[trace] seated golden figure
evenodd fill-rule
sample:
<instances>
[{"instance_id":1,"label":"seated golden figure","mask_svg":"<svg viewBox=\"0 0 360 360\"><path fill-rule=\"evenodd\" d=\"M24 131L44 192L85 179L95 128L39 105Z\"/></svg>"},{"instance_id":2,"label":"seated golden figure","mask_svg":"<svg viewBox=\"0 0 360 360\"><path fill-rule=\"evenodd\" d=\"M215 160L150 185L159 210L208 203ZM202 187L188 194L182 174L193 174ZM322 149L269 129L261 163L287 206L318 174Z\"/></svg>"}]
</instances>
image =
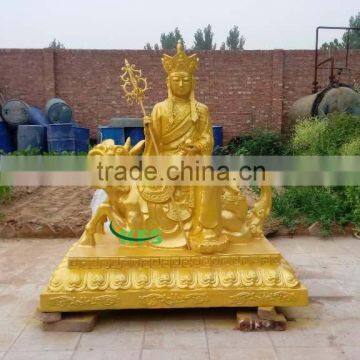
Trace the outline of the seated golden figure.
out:
<instances>
[{"instance_id":1,"label":"seated golden figure","mask_svg":"<svg viewBox=\"0 0 360 360\"><path fill-rule=\"evenodd\" d=\"M240 241L249 240L252 235L262 236L262 225L271 208L271 189L264 187L261 199L249 214L246 200L238 188L229 186L224 188L217 186L144 186L139 184L124 188L104 187L108 197L107 202L99 208L98 212L87 227L87 239L93 243L95 232L103 227L104 221L109 218L113 228L117 231L124 229L128 231L139 229L159 229L164 241L155 246L168 248L185 247L203 253L211 253L225 249L231 241ZM162 61L167 77L168 98L154 105L151 116L145 116L145 144L141 142L130 150L130 138L124 146L115 146L111 140L107 140L90 151L89 156L109 154L130 155L139 154L145 145L144 156L160 155L169 156L175 155L188 156L194 155L207 156L212 155L214 143L210 115L207 106L197 101L194 96L195 80L194 75L199 60L196 55L186 56L182 44L178 43L176 56L163 55Z\"/></svg>"}]
</instances>

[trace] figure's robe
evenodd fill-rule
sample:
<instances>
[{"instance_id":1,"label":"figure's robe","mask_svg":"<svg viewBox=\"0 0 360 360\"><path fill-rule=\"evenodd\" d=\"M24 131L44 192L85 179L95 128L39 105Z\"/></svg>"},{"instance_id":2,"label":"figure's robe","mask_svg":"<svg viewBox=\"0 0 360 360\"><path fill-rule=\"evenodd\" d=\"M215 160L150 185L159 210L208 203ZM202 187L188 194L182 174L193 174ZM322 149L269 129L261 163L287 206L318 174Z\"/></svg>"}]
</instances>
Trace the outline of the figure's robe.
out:
<instances>
[{"instance_id":1,"label":"figure's robe","mask_svg":"<svg viewBox=\"0 0 360 360\"><path fill-rule=\"evenodd\" d=\"M214 229L218 228L221 214L220 191L219 187L211 186L180 186L170 190L168 186L141 189L140 193L148 203L149 215L149 226L158 227L165 235L178 237L182 235L178 219L179 215L185 225L185 229L199 225L204 228ZM185 142L196 145L200 148L201 156L211 156L213 149L213 139L212 128L208 108L199 102L194 103L198 117L195 121L191 117L190 102L179 105L179 115L171 117L170 112L173 108L168 99L155 105L151 115L150 126L160 155L168 156L181 154L180 148ZM156 155L156 151L149 129L145 128L145 147L144 156ZM176 204L174 204L169 195L172 191Z\"/></svg>"}]
</instances>

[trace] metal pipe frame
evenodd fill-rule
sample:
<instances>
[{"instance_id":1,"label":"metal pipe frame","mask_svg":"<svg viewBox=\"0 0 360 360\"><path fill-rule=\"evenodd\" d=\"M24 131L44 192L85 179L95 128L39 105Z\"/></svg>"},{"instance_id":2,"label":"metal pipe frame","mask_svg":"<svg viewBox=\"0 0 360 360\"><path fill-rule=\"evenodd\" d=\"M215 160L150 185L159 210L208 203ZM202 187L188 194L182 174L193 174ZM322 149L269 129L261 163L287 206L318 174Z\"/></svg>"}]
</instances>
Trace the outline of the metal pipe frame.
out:
<instances>
[{"instance_id":1,"label":"metal pipe frame","mask_svg":"<svg viewBox=\"0 0 360 360\"><path fill-rule=\"evenodd\" d=\"M349 48L350 36L349 37L350 33L351 30L360 31L360 28L352 27L340 27L322 26L318 26L316 29L316 33L315 56L315 65L314 74L313 89L313 93L316 93L318 90L318 84L317 80L318 72L318 68L324 63L328 61L331 61L332 65L330 78L330 82L333 82L335 80L334 71L334 59L335 58L331 57L324 61L320 63L318 63L318 59L319 55L318 52L319 30L323 29L328 30L347 30L346 53L345 67L337 68L335 68L340 70L348 69Z\"/></svg>"}]
</instances>

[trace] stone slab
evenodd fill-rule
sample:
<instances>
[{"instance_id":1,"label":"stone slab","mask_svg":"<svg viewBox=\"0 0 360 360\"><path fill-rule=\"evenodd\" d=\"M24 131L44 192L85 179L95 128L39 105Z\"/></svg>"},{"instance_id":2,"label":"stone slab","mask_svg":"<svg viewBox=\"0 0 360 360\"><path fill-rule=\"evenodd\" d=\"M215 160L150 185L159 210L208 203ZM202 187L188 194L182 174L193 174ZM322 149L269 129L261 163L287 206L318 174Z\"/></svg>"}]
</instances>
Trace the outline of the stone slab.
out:
<instances>
[{"instance_id":1,"label":"stone slab","mask_svg":"<svg viewBox=\"0 0 360 360\"><path fill-rule=\"evenodd\" d=\"M38 310L36 310L35 317L44 323L51 323L60 321L62 318L62 316L60 312L41 312Z\"/></svg>"},{"instance_id":2,"label":"stone slab","mask_svg":"<svg viewBox=\"0 0 360 360\"><path fill-rule=\"evenodd\" d=\"M271 320L275 318L277 314L277 313L274 307L258 307L257 312L258 317L261 319L267 320Z\"/></svg>"},{"instance_id":3,"label":"stone slab","mask_svg":"<svg viewBox=\"0 0 360 360\"><path fill-rule=\"evenodd\" d=\"M44 331L61 332L89 332L93 330L96 324L97 319L98 315L97 313L70 313L66 314L62 314L61 320L54 322L43 322L42 327Z\"/></svg>"}]
</instances>

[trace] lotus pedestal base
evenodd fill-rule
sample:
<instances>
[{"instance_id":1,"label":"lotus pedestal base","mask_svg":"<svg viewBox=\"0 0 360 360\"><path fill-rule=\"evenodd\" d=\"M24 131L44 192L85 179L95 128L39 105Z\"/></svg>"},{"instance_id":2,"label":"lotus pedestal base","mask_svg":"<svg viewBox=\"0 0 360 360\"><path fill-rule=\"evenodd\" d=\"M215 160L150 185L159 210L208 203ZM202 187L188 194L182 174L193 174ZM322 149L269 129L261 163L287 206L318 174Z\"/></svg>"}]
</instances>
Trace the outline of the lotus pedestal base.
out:
<instances>
[{"instance_id":1,"label":"lotus pedestal base","mask_svg":"<svg viewBox=\"0 0 360 360\"><path fill-rule=\"evenodd\" d=\"M53 274L46 288L41 294L39 308L40 312L77 312L99 310L122 309L210 307L249 307L302 306L307 304L308 300L307 290L300 283L291 267L277 250L264 238L253 240L249 243L233 244L221 253L209 255L202 255L186 249L160 249L152 247L121 246L112 235L97 235L97 246L82 245L82 238L72 246Z\"/></svg>"}]
</instances>

